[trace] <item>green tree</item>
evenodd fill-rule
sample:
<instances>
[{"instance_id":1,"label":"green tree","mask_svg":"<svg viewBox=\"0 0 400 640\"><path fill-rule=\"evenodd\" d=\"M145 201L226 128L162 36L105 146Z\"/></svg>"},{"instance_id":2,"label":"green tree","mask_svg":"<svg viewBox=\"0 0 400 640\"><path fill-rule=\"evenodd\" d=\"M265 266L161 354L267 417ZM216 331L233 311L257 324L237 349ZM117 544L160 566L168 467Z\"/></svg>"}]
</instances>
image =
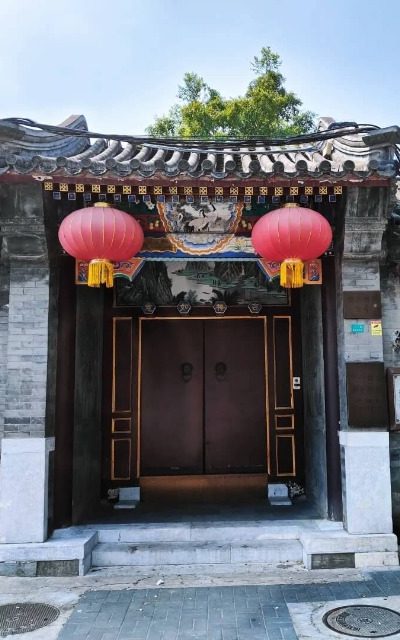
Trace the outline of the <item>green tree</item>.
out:
<instances>
[{"instance_id":1,"label":"green tree","mask_svg":"<svg viewBox=\"0 0 400 640\"><path fill-rule=\"evenodd\" d=\"M314 128L314 114L309 111L301 111L302 101L292 92L287 91L284 85L285 79L279 71L281 63L280 57L268 47L263 47L259 56L255 56L251 66L256 77L250 82L245 95L234 98L224 98L219 92L212 88L197 73L186 73L178 90L179 103L172 106L167 114L156 118L154 123L146 129L149 134L155 136L169 136L211 138L263 136L267 137L296 135L308 132Z\"/></svg>"}]
</instances>

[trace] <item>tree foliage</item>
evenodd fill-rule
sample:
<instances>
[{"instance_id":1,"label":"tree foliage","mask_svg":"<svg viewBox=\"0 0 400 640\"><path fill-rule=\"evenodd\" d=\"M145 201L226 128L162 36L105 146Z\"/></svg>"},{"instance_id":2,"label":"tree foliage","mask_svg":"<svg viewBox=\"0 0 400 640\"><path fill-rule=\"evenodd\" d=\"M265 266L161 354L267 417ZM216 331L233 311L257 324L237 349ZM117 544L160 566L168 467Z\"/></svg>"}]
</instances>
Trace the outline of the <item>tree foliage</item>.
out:
<instances>
[{"instance_id":1,"label":"tree foliage","mask_svg":"<svg viewBox=\"0 0 400 640\"><path fill-rule=\"evenodd\" d=\"M154 123L147 128L149 134L155 136L171 136L209 138L264 136L268 137L296 135L310 131L314 128L314 114L309 111L301 111L302 101L292 92L287 91L284 85L285 79L279 71L281 63L280 56L268 47L263 47L259 56L255 56L251 65L255 76L249 85L244 95L234 98L225 98L216 90L212 88L196 73L185 73L182 84L178 88L179 103L173 105L167 114L156 118Z\"/></svg>"}]
</instances>

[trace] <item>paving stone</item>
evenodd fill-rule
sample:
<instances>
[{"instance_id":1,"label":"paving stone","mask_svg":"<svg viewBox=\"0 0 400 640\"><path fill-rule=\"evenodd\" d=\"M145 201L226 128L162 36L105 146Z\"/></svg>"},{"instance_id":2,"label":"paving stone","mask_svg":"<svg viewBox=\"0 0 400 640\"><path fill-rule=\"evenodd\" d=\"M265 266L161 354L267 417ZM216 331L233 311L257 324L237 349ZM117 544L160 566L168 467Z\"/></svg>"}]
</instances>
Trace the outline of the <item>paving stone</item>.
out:
<instances>
[{"instance_id":1,"label":"paving stone","mask_svg":"<svg viewBox=\"0 0 400 640\"><path fill-rule=\"evenodd\" d=\"M298 637L294 629L293 628L291 629L287 628L282 630L282 633L284 640L298 640Z\"/></svg>"},{"instance_id":2,"label":"paving stone","mask_svg":"<svg viewBox=\"0 0 400 640\"><path fill-rule=\"evenodd\" d=\"M268 640L283 640L283 635L281 630L279 629L274 629L272 630L268 630Z\"/></svg>"},{"instance_id":3,"label":"paving stone","mask_svg":"<svg viewBox=\"0 0 400 640\"><path fill-rule=\"evenodd\" d=\"M368 579L341 583L261 586L188 588L177 589L136 589L116 591L92 591L84 594L59 635L59 640L296 640L297 638L286 603L327 601L359 599L363 597L381 597L387 595L400 595L400 571L376 571L368 574Z\"/></svg>"},{"instance_id":4,"label":"paving stone","mask_svg":"<svg viewBox=\"0 0 400 640\"><path fill-rule=\"evenodd\" d=\"M118 632L117 630L99 629L92 629L86 637L85 635L85 640L119 640Z\"/></svg>"},{"instance_id":5,"label":"paving stone","mask_svg":"<svg viewBox=\"0 0 400 640\"><path fill-rule=\"evenodd\" d=\"M89 591L82 595L80 601L104 601L107 597L110 592L106 590L102 590L98 591Z\"/></svg>"},{"instance_id":6,"label":"paving stone","mask_svg":"<svg viewBox=\"0 0 400 640\"><path fill-rule=\"evenodd\" d=\"M90 601L86 602L82 599L79 603L79 609L83 612L99 612L102 605L100 601Z\"/></svg>"}]
</instances>

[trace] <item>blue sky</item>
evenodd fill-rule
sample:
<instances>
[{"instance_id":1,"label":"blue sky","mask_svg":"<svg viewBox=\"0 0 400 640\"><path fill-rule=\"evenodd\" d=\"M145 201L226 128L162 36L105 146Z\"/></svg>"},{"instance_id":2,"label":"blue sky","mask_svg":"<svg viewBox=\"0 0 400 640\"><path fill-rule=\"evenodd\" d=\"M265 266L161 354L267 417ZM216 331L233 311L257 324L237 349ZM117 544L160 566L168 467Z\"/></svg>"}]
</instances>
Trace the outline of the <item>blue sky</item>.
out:
<instances>
[{"instance_id":1,"label":"blue sky","mask_svg":"<svg viewBox=\"0 0 400 640\"><path fill-rule=\"evenodd\" d=\"M0 44L0 117L19 116L57 125L73 113L85 113L91 131L141 134L156 115L162 115L175 100L177 87L185 71L195 71L225 96L242 94L252 76L250 62L263 46L269 46L280 54L287 88L294 91L303 101L304 107L322 115L332 116L337 120L353 120L385 126L400 123L398 68L398 53L400 41L400 0L384 0L372 3L365 0L207 0L37 0L0 0L0 22L2 29Z\"/></svg>"}]
</instances>

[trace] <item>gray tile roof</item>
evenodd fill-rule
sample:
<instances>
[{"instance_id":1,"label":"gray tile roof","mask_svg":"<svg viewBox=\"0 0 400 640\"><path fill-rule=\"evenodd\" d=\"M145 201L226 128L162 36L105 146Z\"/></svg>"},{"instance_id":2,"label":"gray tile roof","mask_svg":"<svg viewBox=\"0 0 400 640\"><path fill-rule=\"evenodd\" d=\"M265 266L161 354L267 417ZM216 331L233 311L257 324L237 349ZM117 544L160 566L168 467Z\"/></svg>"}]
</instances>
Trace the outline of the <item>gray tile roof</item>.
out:
<instances>
[{"instance_id":1,"label":"gray tile roof","mask_svg":"<svg viewBox=\"0 0 400 640\"><path fill-rule=\"evenodd\" d=\"M23 132L23 139L0 142L0 174L11 173L50 176L80 176L116 178L177 177L197 178L207 176L217 179L229 178L242 179L278 176L290 178L310 177L315 179L331 177L337 179L365 178L372 176L391 178L395 176L397 167L391 146L367 147L358 134L321 142L281 147L225 148L219 154L210 141L208 148L199 150L189 149L171 150L146 144L136 145L103 139L97 139L93 142L87 137L74 136L74 129L88 130L86 120L83 115L71 117L60 126L71 128L71 135L67 136L35 130L20 126L19 130ZM326 130L333 121L330 117L320 120L319 130Z\"/></svg>"}]
</instances>

